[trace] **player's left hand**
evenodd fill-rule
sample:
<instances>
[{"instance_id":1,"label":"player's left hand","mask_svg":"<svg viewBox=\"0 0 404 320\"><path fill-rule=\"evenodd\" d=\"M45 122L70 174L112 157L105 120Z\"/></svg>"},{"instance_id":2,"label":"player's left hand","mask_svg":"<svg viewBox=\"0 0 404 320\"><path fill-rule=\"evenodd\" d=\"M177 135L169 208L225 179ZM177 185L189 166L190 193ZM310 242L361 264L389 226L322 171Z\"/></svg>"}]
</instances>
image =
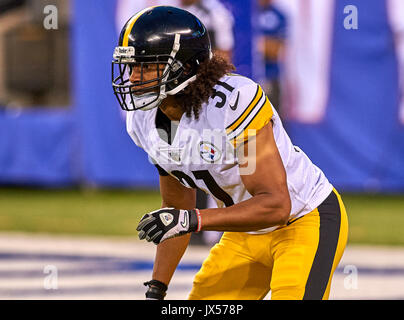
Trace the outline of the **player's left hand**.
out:
<instances>
[{"instance_id":1,"label":"player's left hand","mask_svg":"<svg viewBox=\"0 0 404 320\"><path fill-rule=\"evenodd\" d=\"M157 244L167 239L175 237L192 232L198 232L201 226L199 210L198 209L190 210L182 210L171 208L163 208L158 210L145 214L140 221L136 229L139 233L139 239L145 239L150 242Z\"/></svg>"}]
</instances>

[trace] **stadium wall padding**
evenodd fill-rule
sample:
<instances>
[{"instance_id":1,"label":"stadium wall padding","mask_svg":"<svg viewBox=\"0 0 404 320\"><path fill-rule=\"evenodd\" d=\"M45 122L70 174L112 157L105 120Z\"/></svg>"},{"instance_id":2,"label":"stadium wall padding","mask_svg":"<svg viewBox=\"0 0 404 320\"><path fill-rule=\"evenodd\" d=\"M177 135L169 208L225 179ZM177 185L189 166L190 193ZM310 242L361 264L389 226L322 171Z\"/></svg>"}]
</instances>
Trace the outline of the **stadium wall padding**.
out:
<instances>
[{"instance_id":1,"label":"stadium wall padding","mask_svg":"<svg viewBox=\"0 0 404 320\"><path fill-rule=\"evenodd\" d=\"M77 179L78 169L73 152L74 148L74 123L70 111L63 110L55 111L41 111L31 109L19 111L0 111L0 184L13 184L61 186L72 184Z\"/></svg>"}]
</instances>

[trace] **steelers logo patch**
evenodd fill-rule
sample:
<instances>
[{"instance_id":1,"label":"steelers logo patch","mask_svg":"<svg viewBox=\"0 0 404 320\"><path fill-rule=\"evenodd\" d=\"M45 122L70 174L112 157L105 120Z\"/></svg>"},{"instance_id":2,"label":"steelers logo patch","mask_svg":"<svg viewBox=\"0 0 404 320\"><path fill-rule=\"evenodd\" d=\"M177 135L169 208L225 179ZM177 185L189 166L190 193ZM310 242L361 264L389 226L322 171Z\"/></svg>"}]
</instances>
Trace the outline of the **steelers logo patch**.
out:
<instances>
[{"instance_id":1,"label":"steelers logo patch","mask_svg":"<svg viewBox=\"0 0 404 320\"><path fill-rule=\"evenodd\" d=\"M202 141L199 146L200 151L200 155L202 159L209 163L213 163L218 161L221 157L221 153L219 149L211 143Z\"/></svg>"}]
</instances>

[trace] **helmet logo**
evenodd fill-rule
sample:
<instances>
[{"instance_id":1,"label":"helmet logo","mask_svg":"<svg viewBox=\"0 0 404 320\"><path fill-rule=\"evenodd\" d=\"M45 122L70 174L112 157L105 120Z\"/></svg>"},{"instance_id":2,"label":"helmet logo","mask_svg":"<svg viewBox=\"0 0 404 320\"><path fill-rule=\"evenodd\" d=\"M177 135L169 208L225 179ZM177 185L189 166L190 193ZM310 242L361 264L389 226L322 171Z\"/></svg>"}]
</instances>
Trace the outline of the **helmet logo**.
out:
<instances>
[{"instance_id":1,"label":"helmet logo","mask_svg":"<svg viewBox=\"0 0 404 320\"><path fill-rule=\"evenodd\" d=\"M119 46L115 48L113 55L113 57L115 60L119 60L123 62L126 62L134 60L135 52L135 48L130 46L131 47L125 47Z\"/></svg>"}]
</instances>

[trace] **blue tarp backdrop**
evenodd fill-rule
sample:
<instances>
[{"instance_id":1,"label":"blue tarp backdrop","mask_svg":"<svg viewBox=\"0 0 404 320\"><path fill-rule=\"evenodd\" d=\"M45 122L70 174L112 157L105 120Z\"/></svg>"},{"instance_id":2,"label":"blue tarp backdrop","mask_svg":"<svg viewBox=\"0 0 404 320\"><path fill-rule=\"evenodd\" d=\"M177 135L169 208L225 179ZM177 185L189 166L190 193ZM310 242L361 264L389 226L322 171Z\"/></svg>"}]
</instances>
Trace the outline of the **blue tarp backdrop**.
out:
<instances>
[{"instance_id":1,"label":"blue tarp backdrop","mask_svg":"<svg viewBox=\"0 0 404 320\"><path fill-rule=\"evenodd\" d=\"M335 8L332 48L330 82L330 95L328 99L327 112L323 121L315 125L305 125L294 122L287 122L288 132L295 144L301 147L326 174L334 185L344 190L360 190L395 192L404 190L404 124L399 121L399 106L400 96L397 59L394 46L394 38L388 23L385 1L374 0L366 1L337 0ZM340 22L344 20L344 7L353 4L358 7L360 28L348 33Z\"/></svg>"},{"instance_id":2,"label":"blue tarp backdrop","mask_svg":"<svg viewBox=\"0 0 404 320\"><path fill-rule=\"evenodd\" d=\"M81 1L73 0L71 42L73 104L70 108L60 111L33 109L19 113L0 112L0 183L31 184L54 186L66 186L79 183L99 186L140 187L157 187L158 176L155 168L150 164L144 151L134 145L126 132L125 123L112 91L110 78L112 53L117 41L115 21L115 2L94 0ZM404 191L404 126L398 121L398 107L399 97L397 67L391 32L387 24L384 6L377 7L380 1L372 1L361 17L362 27L356 32L342 35L342 26L336 25L334 29L331 86L327 115L322 123L310 125L286 121L288 131L294 143L302 148L324 171L334 185L341 190ZM239 73L251 77L251 49L252 45L251 10L249 1L240 0L224 1L235 15L236 27L235 33L236 39L235 63ZM381 30L376 36L367 30L366 25ZM345 6L346 0L337 1L337 6ZM343 15L343 7L334 14Z\"/></svg>"}]
</instances>

